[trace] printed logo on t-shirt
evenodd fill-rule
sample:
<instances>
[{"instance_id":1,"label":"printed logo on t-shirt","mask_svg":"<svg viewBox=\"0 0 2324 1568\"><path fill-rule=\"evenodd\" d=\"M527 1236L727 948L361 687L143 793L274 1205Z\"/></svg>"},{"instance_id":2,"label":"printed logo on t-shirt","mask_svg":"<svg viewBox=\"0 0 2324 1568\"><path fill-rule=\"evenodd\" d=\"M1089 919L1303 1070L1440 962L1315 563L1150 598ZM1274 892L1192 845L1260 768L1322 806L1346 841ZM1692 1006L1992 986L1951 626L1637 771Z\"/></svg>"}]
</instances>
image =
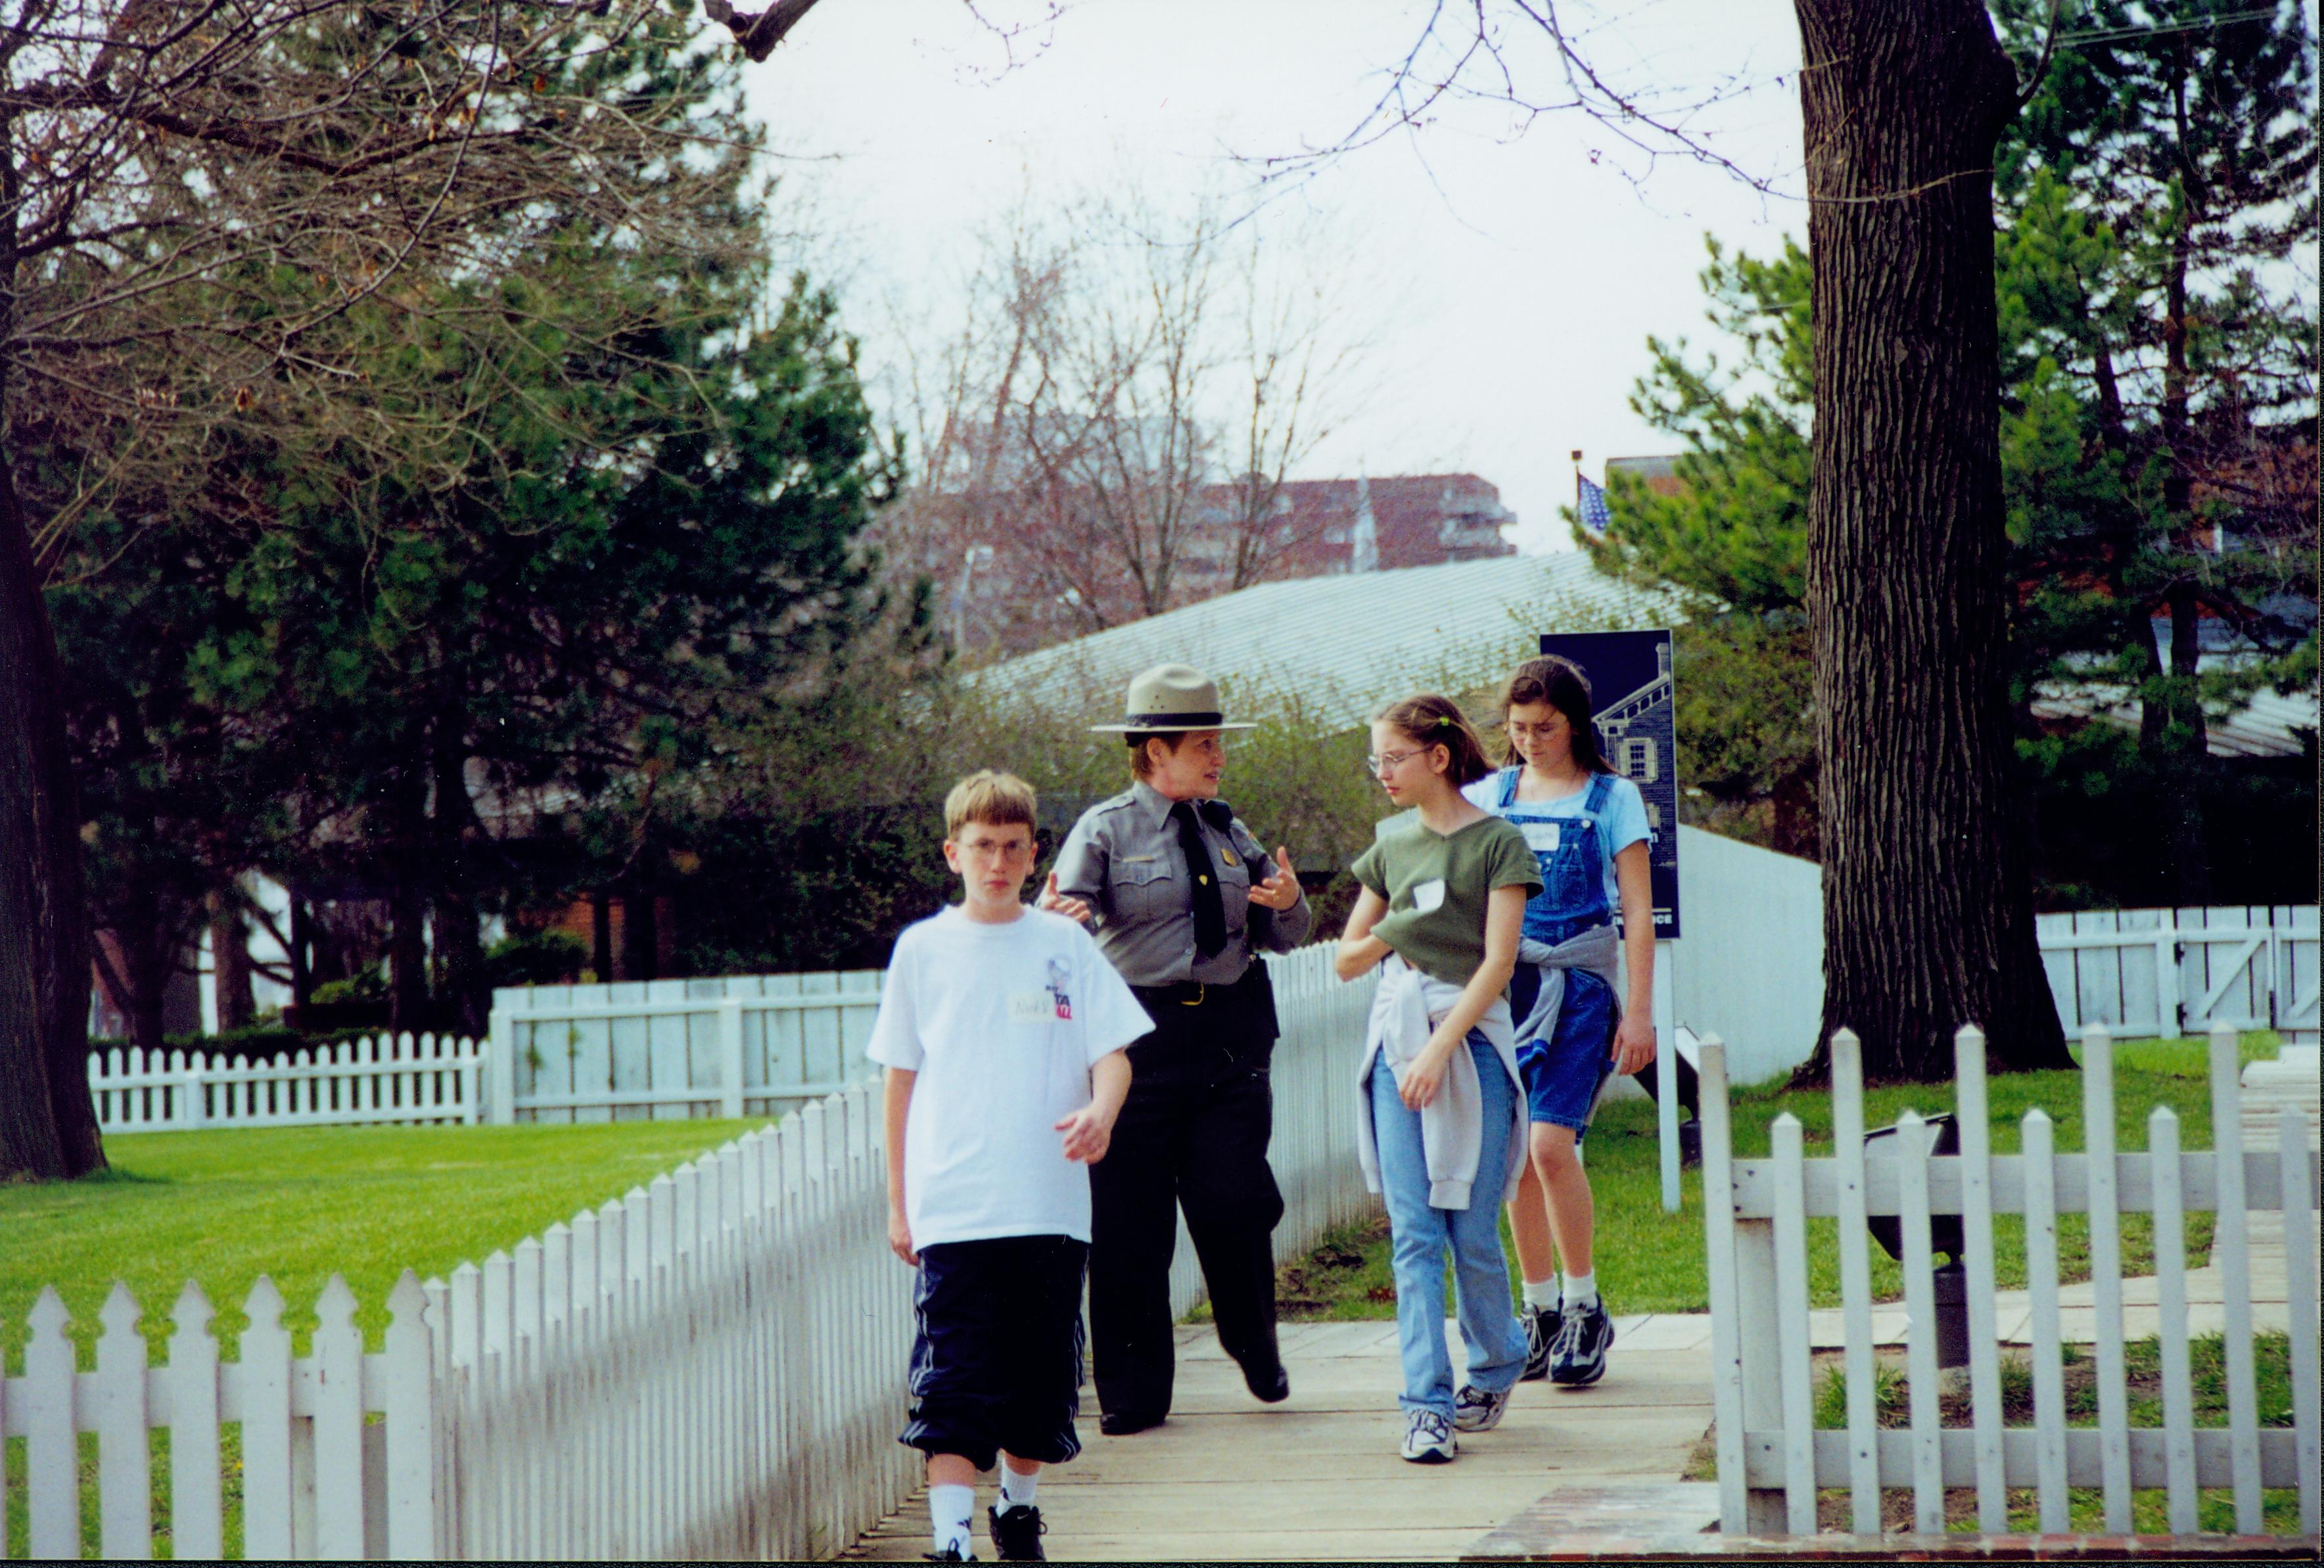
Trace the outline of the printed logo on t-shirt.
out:
<instances>
[{"instance_id":1,"label":"printed logo on t-shirt","mask_svg":"<svg viewBox=\"0 0 2324 1568\"><path fill-rule=\"evenodd\" d=\"M1074 1016L1071 996L1068 988L1071 969L1065 960L1052 958L1047 964L1047 987L1044 990L1010 992L1007 999L1009 1021L1019 1024L1044 1024L1071 1021Z\"/></svg>"}]
</instances>

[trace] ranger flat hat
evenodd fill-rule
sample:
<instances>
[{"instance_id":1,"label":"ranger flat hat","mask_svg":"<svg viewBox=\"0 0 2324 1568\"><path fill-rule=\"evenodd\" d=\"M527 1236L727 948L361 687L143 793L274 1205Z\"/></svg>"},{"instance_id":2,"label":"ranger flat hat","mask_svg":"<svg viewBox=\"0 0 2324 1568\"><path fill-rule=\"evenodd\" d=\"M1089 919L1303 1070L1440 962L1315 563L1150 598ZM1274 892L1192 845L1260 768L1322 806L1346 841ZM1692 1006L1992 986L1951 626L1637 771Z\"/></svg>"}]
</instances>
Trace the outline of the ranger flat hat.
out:
<instances>
[{"instance_id":1,"label":"ranger flat hat","mask_svg":"<svg viewBox=\"0 0 2324 1568\"><path fill-rule=\"evenodd\" d=\"M1135 678L1129 687L1125 723L1093 725L1093 732L1132 735L1142 733L1169 733L1204 730L1246 730L1259 727L1253 723L1227 721L1223 716L1215 683L1192 666L1172 663L1151 668Z\"/></svg>"}]
</instances>

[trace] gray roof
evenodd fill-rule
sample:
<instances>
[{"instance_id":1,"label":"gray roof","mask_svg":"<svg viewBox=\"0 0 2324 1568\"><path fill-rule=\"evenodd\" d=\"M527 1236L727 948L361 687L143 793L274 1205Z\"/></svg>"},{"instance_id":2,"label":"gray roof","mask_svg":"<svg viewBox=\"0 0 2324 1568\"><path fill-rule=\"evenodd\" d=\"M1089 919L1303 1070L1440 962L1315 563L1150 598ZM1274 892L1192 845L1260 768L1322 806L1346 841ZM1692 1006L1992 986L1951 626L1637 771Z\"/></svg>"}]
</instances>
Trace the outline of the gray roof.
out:
<instances>
[{"instance_id":1,"label":"gray roof","mask_svg":"<svg viewBox=\"0 0 2324 1568\"><path fill-rule=\"evenodd\" d=\"M1144 669L1172 660L1194 664L1221 682L1229 707L1264 690L1296 694L1318 718L1355 728L1386 702L1423 690L1470 692L1492 685L1513 665L1537 650L1537 634L1675 626L1687 619L1674 596L1643 590L1602 575L1578 551L1362 573L1337 574L1261 584L995 664L971 678L1009 690L1038 690L1047 701L1103 715L1117 711L1130 678ZM2318 695L2313 690L2287 697L2262 691L2248 706L2208 726L2211 754L2238 757L2297 756L2302 730L2318 724ZM2044 717L2089 717L2136 728L2137 705L2120 690L2052 687L2037 696L2033 711Z\"/></svg>"},{"instance_id":2,"label":"gray roof","mask_svg":"<svg viewBox=\"0 0 2324 1568\"><path fill-rule=\"evenodd\" d=\"M1674 598L1633 587L1600 573L1581 553L1516 556L1403 569L1315 576L1262 584L995 664L973 678L1010 690L1031 688L1097 712L1117 708L1130 677L1157 663L1194 663L1220 682L1230 703L1266 689L1296 694L1320 717L1356 727L1385 702L1425 689L1472 690L1498 680L1510 666L1537 651L1537 634L1678 625L1684 619Z\"/></svg>"},{"instance_id":3,"label":"gray roof","mask_svg":"<svg viewBox=\"0 0 2324 1568\"><path fill-rule=\"evenodd\" d=\"M2302 732L2312 733L2319 727L2319 693L2313 688L2286 696L2266 689L2256 694L2247 706L2224 717L2209 716L2206 727L2207 749L2211 756L2232 758L2299 757L2302 750ZM2140 706L2126 687L2097 684L2077 690L2050 682L2042 687L2031 708L2036 716L2048 719L2098 718L2116 727L2135 731L2140 727Z\"/></svg>"}]
</instances>

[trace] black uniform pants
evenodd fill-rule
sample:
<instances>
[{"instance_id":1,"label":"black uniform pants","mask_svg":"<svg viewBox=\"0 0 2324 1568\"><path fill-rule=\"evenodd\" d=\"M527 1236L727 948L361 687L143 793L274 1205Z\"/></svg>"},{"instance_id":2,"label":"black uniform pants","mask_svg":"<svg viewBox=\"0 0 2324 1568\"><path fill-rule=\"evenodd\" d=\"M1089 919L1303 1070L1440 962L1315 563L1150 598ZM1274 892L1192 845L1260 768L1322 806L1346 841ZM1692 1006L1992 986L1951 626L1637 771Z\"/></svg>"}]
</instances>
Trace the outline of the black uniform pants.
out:
<instances>
[{"instance_id":1,"label":"black uniform pants","mask_svg":"<svg viewBox=\"0 0 2324 1568\"><path fill-rule=\"evenodd\" d=\"M1271 1094L1267 1065L1274 1036L1271 1002L1261 973L1222 995L1215 987L1202 1006L1186 1007L1168 995L1140 993L1158 1027L1130 1049L1133 1080L1105 1157L1091 1168L1093 1206L1090 1312L1094 1380L1102 1412L1157 1419L1171 1408L1176 1352L1167 1285L1181 1207L1202 1268L1222 1348L1247 1370L1269 1371L1277 1364L1271 1234L1284 1210L1266 1155L1271 1134Z\"/></svg>"}]
</instances>

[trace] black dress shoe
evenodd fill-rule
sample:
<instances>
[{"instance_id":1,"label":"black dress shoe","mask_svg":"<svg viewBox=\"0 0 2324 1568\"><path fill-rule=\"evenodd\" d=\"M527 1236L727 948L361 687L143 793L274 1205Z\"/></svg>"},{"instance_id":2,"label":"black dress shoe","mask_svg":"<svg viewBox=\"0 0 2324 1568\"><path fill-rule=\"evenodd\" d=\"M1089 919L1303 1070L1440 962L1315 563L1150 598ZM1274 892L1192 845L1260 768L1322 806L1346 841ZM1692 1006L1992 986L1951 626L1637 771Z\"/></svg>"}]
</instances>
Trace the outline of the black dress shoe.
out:
<instances>
[{"instance_id":1,"label":"black dress shoe","mask_svg":"<svg viewBox=\"0 0 2324 1568\"><path fill-rule=\"evenodd\" d=\"M1291 1391L1286 1370L1278 1361L1264 1369L1244 1369L1246 1383L1253 1396L1263 1402L1271 1404L1286 1400Z\"/></svg>"},{"instance_id":2,"label":"black dress shoe","mask_svg":"<svg viewBox=\"0 0 2324 1568\"><path fill-rule=\"evenodd\" d=\"M1166 1419L1167 1413L1153 1413L1131 1411L1103 1411L1100 1415L1099 1430L1102 1434L1113 1436L1132 1434L1158 1425Z\"/></svg>"}]
</instances>

